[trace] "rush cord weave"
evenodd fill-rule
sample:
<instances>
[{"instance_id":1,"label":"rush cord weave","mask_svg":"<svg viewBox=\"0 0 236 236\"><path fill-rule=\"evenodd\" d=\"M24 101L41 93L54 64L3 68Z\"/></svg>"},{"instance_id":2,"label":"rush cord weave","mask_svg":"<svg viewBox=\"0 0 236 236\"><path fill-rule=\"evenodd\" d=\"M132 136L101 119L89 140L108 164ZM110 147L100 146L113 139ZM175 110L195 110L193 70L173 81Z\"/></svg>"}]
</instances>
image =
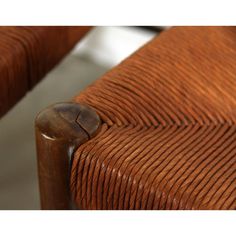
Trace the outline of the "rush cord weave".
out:
<instances>
[{"instance_id":1,"label":"rush cord weave","mask_svg":"<svg viewBox=\"0 0 236 236\"><path fill-rule=\"evenodd\" d=\"M90 86L78 96L73 99L77 102L87 104L94 108L100 116L103 122L100 130L96 136L78 148L74 156L71 172L71 191L73 200L79 209L236 209L236 34L236 28L230 27L175 27L163 33L150 42Z\"/></svg>"},{"instance_id":2,"label":"rush cord weave","mask_svg":"<svg viewBox=\"0 0 236 236\"><path fill-rule=\"evenodd\" d=\"M28 27L30 26L20 27L8 26L6 27L0 27L0 117L8 111L18 100L24 96L26 92L32 88L38 81L44 77L46 73L54 67L74 46L78 41L91 27L50 27L46 26L38 27Z\"/></svg>"}]
</instances>

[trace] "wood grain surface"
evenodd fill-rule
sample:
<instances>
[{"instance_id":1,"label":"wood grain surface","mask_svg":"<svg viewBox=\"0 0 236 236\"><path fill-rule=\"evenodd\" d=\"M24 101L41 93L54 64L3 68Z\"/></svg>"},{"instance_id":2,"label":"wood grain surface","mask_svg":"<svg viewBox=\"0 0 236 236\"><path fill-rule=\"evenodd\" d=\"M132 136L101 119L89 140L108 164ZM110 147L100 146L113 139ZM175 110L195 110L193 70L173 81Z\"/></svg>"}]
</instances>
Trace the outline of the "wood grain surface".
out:
<instances>
[{"instance_id":1,"label":"wood grain surface","mask_svg":"<svg viewBox=\"0 0 236 236\"><path fill-rule=\"evenodd\" d=\"M74 101L87 104L94 108L100 116L103 122L99 133L93 138L79 147L74 156L71 173L71 192L74 201L79 209L236 209L236 34L236 27L174 27L157 37L106 74L74 99Z\"/></svg>"},{"instance_id":2,"label":"wood grain surface","mask_svg":"<svg viewBox=\"0 0 236 236\"><path fill-rule=\"evenodd\" d=\"M19 27L9 26L7 27L0 27L0 117L4 114L21 98L41 79L64 57L85 34L91 27L51 27L47 26L37 27L29 27L31 26Z\"/></svg>"},{"instance_id":3,"label":"wood grain surface","mask_svg":"<svg viewBox=\"0 0 236 236\"><path fill-rule=\"evenodd\" d=\"M71 209L73 206L71 200L69 184L70 174L70 166L75 149L80 145L88 140L95 135L100 126L100 119L94 110L89 107L79 104L66 102L68 103L57 103L41 111L36 118L35 123L36 142L38 162L38 171L40 192L41 206L42 210L62 210Z\"/></svg>"}]
</instances>

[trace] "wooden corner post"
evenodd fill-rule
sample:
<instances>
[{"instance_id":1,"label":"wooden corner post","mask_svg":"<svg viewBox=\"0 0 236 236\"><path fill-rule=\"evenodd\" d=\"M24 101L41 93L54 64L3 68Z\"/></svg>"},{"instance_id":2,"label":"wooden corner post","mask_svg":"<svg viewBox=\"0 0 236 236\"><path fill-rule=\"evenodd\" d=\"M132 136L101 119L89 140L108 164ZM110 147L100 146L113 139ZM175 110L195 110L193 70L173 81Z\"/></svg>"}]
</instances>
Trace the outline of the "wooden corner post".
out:
<instances>
[{"instance_id":1,"label":"wooden corner post","mask_svg":"<svg viewBox=\"0 0 236 236\"><path fill-rule=\"evenodd\" d=\"M75 103L71 103L59 103L51 106L40 112L36 118L35 123L36 141L38 164L38 170L41 205L42 209L66 210L71 208L71 203L69 182L70 174L70 166L73 155L77 147L88 140L95 135L100 125L100 119L94 110L90 107L85 105Z\"/></svg>"}]
</instances>

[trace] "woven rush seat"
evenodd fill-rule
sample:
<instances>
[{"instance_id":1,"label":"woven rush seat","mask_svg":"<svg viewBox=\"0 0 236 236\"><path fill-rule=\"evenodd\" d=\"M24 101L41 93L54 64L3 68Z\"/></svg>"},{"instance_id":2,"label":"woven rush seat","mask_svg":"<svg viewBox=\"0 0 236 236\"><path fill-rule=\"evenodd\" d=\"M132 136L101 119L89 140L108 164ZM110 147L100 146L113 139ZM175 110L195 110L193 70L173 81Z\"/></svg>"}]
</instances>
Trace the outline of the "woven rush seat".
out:
<instances>
[{"instance_id":1,"label":"woven rush seat","mask_svg":"<svg viewBox=\"0 0 236 236\"><path fill-rule=\"evenodd\" d=\"M175 27L161 34L102 77L73 100L78 103L87 104L94 108L102 119L102 125L97 135L79 147L75 153L72 165L70 181L70 187L73 200L79 209L236 209L236 34L236 27Z\"/></svg>"},{"instance_id":2,"label":"woven rush seat","mask_svg":"<svg viewBox=\"0 0 236 236\"><path fill-rule=\"evenodd\" d=\"M0 27L0 107L0 117L8 111L19 99L23 97L28 90L32 89L35 84L41 79L71 50L78 41L91 27L16 27L12 26L10 27Z\"/></svg>"}]
</instances>

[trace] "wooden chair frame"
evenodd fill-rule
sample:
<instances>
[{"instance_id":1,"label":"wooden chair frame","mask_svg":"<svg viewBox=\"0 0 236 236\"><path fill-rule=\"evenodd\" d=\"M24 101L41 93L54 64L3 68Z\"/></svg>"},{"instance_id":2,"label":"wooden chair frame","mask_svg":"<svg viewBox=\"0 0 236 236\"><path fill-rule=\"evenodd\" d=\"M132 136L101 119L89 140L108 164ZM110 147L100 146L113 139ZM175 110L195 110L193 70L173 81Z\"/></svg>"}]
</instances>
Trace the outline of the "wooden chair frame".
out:
<instances>
[{"instance_id":1,"label":"wooden chair frame","mask_svg":"<svg viewBox=\"0 0 236 236\"><path fill-rule=\"evenodd\" d=\"M72 160L74 152L80 145L88 140L96 134L100 126L100 118L92 108L81 104L69 102L67 103L58 103L47 108L40 112L36 118L35 123L36 142L38 163L38 169L39 183L41 202L41 208L45 210L64 210L73 208L73 203L71 202L69 182L70 180L70 164Z\"/></svg>"}]
</instances>

